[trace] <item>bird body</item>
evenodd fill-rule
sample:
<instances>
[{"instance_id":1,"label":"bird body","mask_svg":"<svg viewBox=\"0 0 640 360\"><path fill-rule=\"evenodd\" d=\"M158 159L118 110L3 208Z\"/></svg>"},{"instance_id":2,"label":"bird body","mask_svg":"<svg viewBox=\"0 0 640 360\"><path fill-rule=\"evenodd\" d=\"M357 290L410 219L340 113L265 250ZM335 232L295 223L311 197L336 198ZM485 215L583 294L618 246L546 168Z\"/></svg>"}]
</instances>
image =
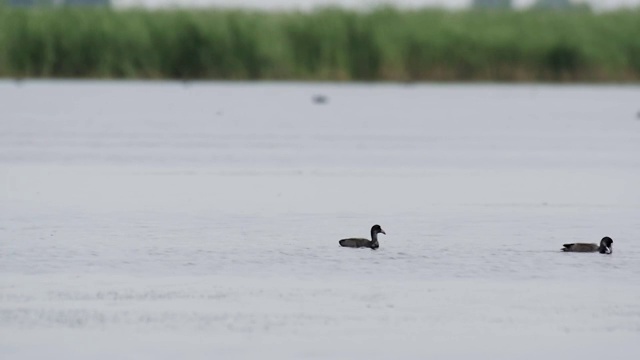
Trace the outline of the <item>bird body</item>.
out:
<instances>
[{"instance_id":1,"label":"bird body","mask_svg":"<svg viewBox=\"0 0 640 360\"><path fill-rule=\"evenodd\" d=\"M569 252L598 252L602 254L612 254L612 246L613 240L609 237L605 237L601 240L600 245L593 243L573 243L563 244L562 251Z\"/></svg>"},{"instance_id":2,"label":"bird body","mask_svg":"<svg viewBox=\"0 0 640 360\"><path fill-rule=\"evenodd\" d=\"M379 243L377 237L378 233L386 234L379 225L374 225L371 229L371 240L363 238L349 238L343 239L339 241L340 246L344 247L359 248L368 248L375 249L379 248Z\"/></svg>"},{"instance_id":3,"label":"bird body","mask_svg":"<svg viewBox=\"0 0 640 360\"><path fill-rule=\"evenodd\" d=\"M378 249L379 245L378 241L374 241L363 238L346 238L348 239L343 239L339 241L339 244L343 247L350 247L355 248L366 247L374 249Z\"/></svg>"}]
</instances>

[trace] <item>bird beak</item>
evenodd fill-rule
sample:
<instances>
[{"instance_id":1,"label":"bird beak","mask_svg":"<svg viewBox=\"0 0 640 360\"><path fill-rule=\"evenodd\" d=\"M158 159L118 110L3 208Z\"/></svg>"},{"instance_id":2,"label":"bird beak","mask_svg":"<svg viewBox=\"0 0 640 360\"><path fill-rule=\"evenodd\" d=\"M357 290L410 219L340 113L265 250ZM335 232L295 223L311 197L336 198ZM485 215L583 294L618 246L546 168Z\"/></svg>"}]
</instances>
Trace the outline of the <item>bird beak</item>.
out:
<instances>
[{"instance_id":1,"label":"bird beak","mask_svg":"<svg viewBox=\"0 0 640 360\"><path fill-rule=\"evenodd\" d=\"M381 233L386 235L386 232L385 231L381 229L380 231Z\"/></svg>"}]
</instances>

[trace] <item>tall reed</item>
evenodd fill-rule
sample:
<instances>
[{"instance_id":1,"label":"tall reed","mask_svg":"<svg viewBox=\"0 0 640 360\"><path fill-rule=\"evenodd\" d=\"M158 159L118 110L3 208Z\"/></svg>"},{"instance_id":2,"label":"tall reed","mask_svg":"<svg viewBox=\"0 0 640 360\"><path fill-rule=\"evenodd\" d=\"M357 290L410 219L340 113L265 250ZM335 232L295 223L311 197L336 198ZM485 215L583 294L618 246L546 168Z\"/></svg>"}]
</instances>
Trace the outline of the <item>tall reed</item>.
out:
<instances>
[{"instance_id":1,"label":"tall reed","mask_svg":"<svg viewBox=\"0 0 640 360\"><path fill-rule=\"evenodd\" d=\"M442 81L640 81L640 10L596 14L586 11L562 12L540 11L488 11L400 10L386 7L363 12L332 8L319 9L308 13L228 10L165 10L161 11L64 8L21 9L0 7L0 76L10 77L121 78L341 80Z\"/></svg>"}]
</instances>

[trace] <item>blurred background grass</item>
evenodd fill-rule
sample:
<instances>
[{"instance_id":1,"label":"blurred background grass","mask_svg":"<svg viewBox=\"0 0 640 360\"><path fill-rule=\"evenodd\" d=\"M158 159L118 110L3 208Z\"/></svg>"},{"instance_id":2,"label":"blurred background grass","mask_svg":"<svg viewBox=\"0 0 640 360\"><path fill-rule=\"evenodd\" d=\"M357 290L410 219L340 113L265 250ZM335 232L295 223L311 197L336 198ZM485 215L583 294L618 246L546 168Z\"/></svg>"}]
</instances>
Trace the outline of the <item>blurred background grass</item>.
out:
<instances>
[{"instance_id":1,"label":"blurred background grass","mask_svg":"<svg viewBox=\"0 0 640 360\"><path fill-rule=\"evenodd\" d=\"M632 82L640 79L640 10L594 13L585 9L563 11L529 10L525 11L483 10L446 11L433 9L401 10L387 7L366 11L327 8L306 12L281 12L213 9L207 10L158 10L62 7L22 8L0 6L0 77L226 79L324 80L437 81L535 81Z\"/></svg>"}]
</instances>

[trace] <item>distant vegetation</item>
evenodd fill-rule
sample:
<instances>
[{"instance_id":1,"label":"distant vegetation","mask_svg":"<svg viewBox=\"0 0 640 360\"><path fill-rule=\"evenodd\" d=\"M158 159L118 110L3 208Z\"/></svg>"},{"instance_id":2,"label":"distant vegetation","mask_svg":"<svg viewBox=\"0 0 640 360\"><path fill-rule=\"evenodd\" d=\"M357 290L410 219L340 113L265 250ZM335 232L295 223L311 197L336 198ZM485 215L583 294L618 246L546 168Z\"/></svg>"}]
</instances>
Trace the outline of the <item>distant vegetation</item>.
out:
<instances>
[{"instance_id":1,"label":"distant vegetation","mask_svg":"<svg viewBox=\"0 0 640 360\"><path fill-rule=\"evenodd\" d=\"M4 2L5 4L13 6L107 6L111 5L111 0L4 0L0 0L0 3Z\"/></svg>"},{"instance_id":2,"label":"distant vegetation","mask_svg":"<svg viewBox=\"0 0 640 360\"><path fill-rule=\"evenodd\" d=\"M472 8L483 9L508 9L512 8L512 0L474 0L470 3Z\"/></svg>"},{"instance_id":3,"label":"distant vegetation","mask_svg":"<svg viewBox=\"0 0 640 360\"><path fill-rule=\"evenodd\" d=\"M366 12L351 11L334 8L317 10L310 13L225 10L168 10L160 11L71 8L41 8L31 9L0 7L0 77L231 79L344 80L416 81L429 80L452 81L640 81L640 10L597 14L587 11L488 11L398 10L383 8Z\"/></svg>"}]
</instances>

